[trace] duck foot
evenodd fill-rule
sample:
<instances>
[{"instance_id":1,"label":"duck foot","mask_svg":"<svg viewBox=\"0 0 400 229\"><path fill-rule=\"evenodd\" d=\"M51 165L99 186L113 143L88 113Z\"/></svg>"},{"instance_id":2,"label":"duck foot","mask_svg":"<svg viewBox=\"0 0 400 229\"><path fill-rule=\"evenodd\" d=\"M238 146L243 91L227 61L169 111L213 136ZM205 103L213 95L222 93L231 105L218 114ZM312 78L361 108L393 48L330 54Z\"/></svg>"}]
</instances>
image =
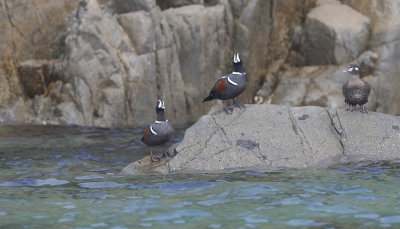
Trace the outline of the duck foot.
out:
<instances>
[{"instance_id":1,"label":"duck foot","mask_svg":"<svg viewBox=\"0 0 400 229\"><path fill-rule=\"evenodd\" d=\"M363 114L368 114L368 112L363 105L362 108L360 112Z\"/></svg>"},{"instance_id":2,"label":"duck foot","mask_svg":"<svg viewBox=\"0 0 400 229\"><path fill-rule=\"evenodd\" d=\"M223 110L224 111L226 115L228 115L232 114L233 110L233 108L231 107L224 107Z\"/></svg>"},{"instance_id":3,"label":"duck foot","mask_svg":"<svg viewBox=\"0 0 400 229\"><path fill-rule=\"evenodd\" d=\"M160 157L154 156L153 155L152 150L151 152L151 156L152 162L159 162L160 161Z\"/></svg>"},{"instance_id":4,"label":"duck foot","mask_svg":"<svg viewBox=\"0 0 400 229\"><path fill-rule=\"evenodd\" d=\"M235 103L233 103L233 107L234 106L240 109L245 108L247 107L243 104Z\"/></svg>"},{"instance_id":5,"label":"duck foot","mask_svg":"<svg viewBox=\"0 0 400 229\"><path fill-rule=\"evenodd\" d=\"M173 158L173 157L169 152L165 151L165 153L164 151L161 157L162 158Z\"/></svg>"}]
</instances>

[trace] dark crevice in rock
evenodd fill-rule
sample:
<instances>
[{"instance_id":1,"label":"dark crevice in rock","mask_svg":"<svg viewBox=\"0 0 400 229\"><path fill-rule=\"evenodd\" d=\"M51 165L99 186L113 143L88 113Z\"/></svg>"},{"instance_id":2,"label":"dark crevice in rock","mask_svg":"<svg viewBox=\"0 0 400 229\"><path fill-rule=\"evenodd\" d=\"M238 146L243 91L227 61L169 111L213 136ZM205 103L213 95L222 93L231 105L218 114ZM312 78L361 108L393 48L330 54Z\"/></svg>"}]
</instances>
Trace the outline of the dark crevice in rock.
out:
<instances>
[{"instance_id":1,"label":"dark crevice in rock","mask_svg":"<svg viewBox=\"0 0 400 229\"><path fill-rule=\"evenodd\" d=\"M312 150L312 148L311 148L309 143L305 136L304 132L298 127L297 127L293 116L290 108L288 108L289 119L290 119L292 126L292 128L295 134L299 137L301 145L302 145L302 154L303 154L306 165L309 166L309 164L307 160L307 158L304 151L307 147L311 152Z\"/></svg>"},{"instance_id":2,"label":"dark crevice in rock","mask_svg":"<svg viewBox=\"0 0 400 229\"><path fill-rule=\"evenodd\" d=\"M333 117L332 116L330 112L326 109L325 110L329 118L330 118L332 128L333 128L338 135L339 137L339 139L338 139L342 149L342 154L345 155L345 149L343 141L345 140L344 135L344 133L342 125L338 115L337 110L335 112L335 117ZM337 118L339 127L337 127L337 125L334 120L334 118L336 117Z\"/></svg>"},{"instance_id":3,"label":"dark crevice in rock","mask_svg":"<svg viewBox=\"0 0 400 229\"><path fill-rule=\"evenodd\" d=\"M180 168L178 169L182 170L186 165L188 163L195 160L198 156L200 154L196 154L192 157L191 157L184 161L186 163L181 163ZM189 149L197 145L200 145L200 142L197 143L193 145L191 145L181 149L179 153L178 151L177 154L178 154L189 148ZM209 139L208 138L207 143L212 137L215 133L213 133ZM170 166L168 161L168 163L167 162L169 168ZM172 171L170 167L169 170L170 171ZM206 146L203 146L204 149ZM208 143L204 144L206 145Z\"/></svg>"},{"instance_id":4,"label":"dark crevice in rock","mask_svg":"<svg viewBox=\"0 0 400 229\"><path fill-rule=\"evenodd\" d=\"M125 120L129 121L128 120L128 117L132 115L133 111L133 108L131 104L131 98L128 94L129 90L128 90L124 88L124 93L126 107L125 105ZM125 71L125 75L129 75L129 69L127 65L126 67L126 64L122 59L119 53L118 52L117 56L120 61L120 63L122 63L123 70ZM128 77L124 77L124 86L125 88L125 85L129 85L128 81Z\"/></svg>"},{"instance_id":5,"label":"dark crevice in rock","mask_svg":"<svg viewBox=\"0 0 400 229\"><path fill-rule=\"evenodd\" d=\"M212 114L211 116L214 122L216 127L217 127L217 129L220 129L226 138L230 143L231 146L232 144L232 142L228 136L228 135L223 127L219 125L215 119L215 118ZM215 131L217 132L219 130Z\"/></svg>"},{"instance_id":6,"label":"dark crevice in rock","mask_svg":"<svg viewBox=\"0 0 400 229\"><path fill-rule=\"evenodd\" d=\"M154 51L155 60L156 72L156 78L157 94L157 98L161 98L161 80L160 64L159 62L157 50ZM153 28L151 28L155 31L156 29L154 23L151 24L153 24ZM154 19L152 15L151 16L153 23L154 21Z\"/></svg>"},{"instance_id":7,"label":"dark crevice in rock","mask_svg":"<svg viewBox=\"0 0 400 229\"><path fill-rule=\"evenodd\" d=\"M169 173L173 172L172 171L169 163L170 162L166 163L167 171Z\"/></svg>"},{"instance_id":8,"label":"dark crevice in rock","mask_svg":"<svg viewBox=\"0 0 400 229\"><path fill-rule=\"evenodd\" d=\"M7 4L7 0L3 2L6 4L4 4L6 9L7 18L9 22L12 27L13 28L18 32L21 37L24 37L24 35L20 29L15 25L11 17L12 14L10 13L9 8Z\"/></svg>"},{"instance_id":9,"label":"dark crevice in rock","mask_svg":"<svg viewBox=\"0 0 400 229\"><path fill-rule=\"evenodd\" d=\"M294 155L293 157L279 158L275 160L271 160L269 165L271 166L277 166L277 163L283 160L286 161L290 160L296 157ZM274 164L275 162L275 165Z\"/></svg>"},{"instance_id":10,"label":"dark crevice in rock","mask_svg":"<svg viewBox=\"0 0 400 229\"><path fill-rule=\"evenodd\" d=\"M196 38L191 28L191 24L188 19L184 16L182 16L182 20L187 26L187 28L190 34L193 41L197 40L196 39Z\"/></svg>"},{"instance_id":11,"label":"dark crevice in rock","mask_svg":"<svg viewBox=\"0 0 400 229\"><path fill-rule=\"evenodd\" d=\"M7 14L7 18L11 26L11 27L15 28L15 27L10 15L9 10L7 3L7 0L5 0L4 3ZM12 43L14 52L18 51L16 49L16 45L14 39L12 39Z\"/></svg>"},{"instance_id":12,"label":"dark crevice in rock","mask_svg":"<svg viewBox=\"0 0 400 229\"><path fill-rule=\"evenodd\" d=\"M259 155L259 159L263 160L264 161L270 165L272 164L272 161L269 161L267 156L262 154L259 144L257 142L257 147L256 147L258 155Z\"/></svg>"},{"instance_id":13,"label":"dark crevice in rock","mask_svg":"<svg viewBox=\"0 0 400 229\"><path fill-rule=\"evenodd\" d=\"M379 48L386 45L398 43L400 42L400 37L395 37L394 39L390 40L386 40L378 42L375 43L375 45L373 41L372 44L369 44L369 50L374 50L375 48ZM366 50L368 50L367 48Z\"/></svg>"},{"instance_id":14,"label":"dark crevice in rock","mask_svg":"<svg viewBox=\"0 0 400 229\"><path fill-rule=\"evenodd\" d=\"M212 156L212 157L216 157L215 156L225 152L233 148L233 146L226 148L219 151Z\"/></svg>"},{"instance_id":15,"label":"dark crevice in rock","mask_svg":"<svg viewBox=\"0 0 400 229\"><path fill-rule=\"evenodd\" d=\"M185 148L180 149L180 152L181 152L189 148L191 148L197 145L200 145L199 141L198 143L184 147ZM180 153L178 152L176 150L176 148L175 150L177 155L178 154Z\"/></svg>"},{"instance_id":16,"label":"dark crevice in rock","mask_svg":"<svg viewBox=\"0 0 400 229\"><path fill-rule=\"evenodd\" d=\"M274 7L275 3L274 0L270 0L270 7L269 11L270 23L271 27L270 25L270 33L269 31L270 38L272 41L271 37L272 38L274 31Z\"/></svg>"},{"instance_id":17,"label":"dark crevice in rock","mask_svg":"<svg viewBox=\"0 0 400 229\"><path fill-rule=\"evenodd\" d=\"M305 101L310 91L310 89L313 83L313 79L312 79L307 83L306 88L306 89L301 101L301 105L303 106L307 105L305 103Z\"/></svg>"}]
</instances>

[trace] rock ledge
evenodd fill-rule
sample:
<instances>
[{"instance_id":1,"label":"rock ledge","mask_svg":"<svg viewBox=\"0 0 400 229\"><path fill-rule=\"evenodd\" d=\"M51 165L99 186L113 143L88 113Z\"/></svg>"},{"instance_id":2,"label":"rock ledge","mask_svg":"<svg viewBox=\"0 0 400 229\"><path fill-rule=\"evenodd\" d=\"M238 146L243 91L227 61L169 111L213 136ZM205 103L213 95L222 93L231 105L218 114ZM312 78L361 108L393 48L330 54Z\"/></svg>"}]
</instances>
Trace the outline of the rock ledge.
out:
<instances>
[{"instance_id":1,"label":"rock ledge","mask_svg":"<svg viewBox=\"0 0 400 229\"><path fill-rule=\"evenodd\" d=\"M122 174L163 173L228 172L240 170L249 170L266 171L281 168L322 168L341 163L369 160L394 160L400 158L400 117L379 113L371 112L365 115L358 112L348 112L342 109L328 110L321 107L308 106L304 107L290 107L275 105L247 105L246 109L241 110L235 109L232 115L228 116L221 112L203 116L191 127L186 130L183 141L170 149L175 151L176 156L169 161L165 160L159 163L153 163L146 157L129 165L122 170Z\"/></svg>"}]
</instances>

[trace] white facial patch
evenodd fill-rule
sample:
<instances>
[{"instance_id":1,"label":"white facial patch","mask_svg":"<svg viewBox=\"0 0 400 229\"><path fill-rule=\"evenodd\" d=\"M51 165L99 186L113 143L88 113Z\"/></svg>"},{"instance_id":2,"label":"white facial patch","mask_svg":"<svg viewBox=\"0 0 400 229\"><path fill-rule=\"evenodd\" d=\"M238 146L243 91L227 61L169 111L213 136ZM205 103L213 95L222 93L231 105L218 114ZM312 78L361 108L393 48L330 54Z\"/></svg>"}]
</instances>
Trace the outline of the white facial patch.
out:
<instances>
[{"instance_id":1,"label":"white facial patch","mask_svg":"<svg viewBox=\"0 0 400 229\"><path fill-rule=\"evenodd\" d=\"M349 67L348 70L350 73L353 69L353 67Z\"/></svg>"},{"instance_id":2,"label":"white facial patch","mask_svg":"<svg viewBox=\"0 0 400 229\"><path fill-rule=\"evenodd\" d=\"M358 71L358 67L353 68L357 71Z\"/></svg>"},{"instance_id":3,"label":"white facial patch","mask_svg":"<svg viewBox=\"0 0 400 229\"><path fill-rule=\"evenodd\" d=\"M150 128L149 128L152 134L154 135L158 135L158 133L157 132L153 130L152 125L150 125Z\"/></svg>"},{"instance_id":4,"label":"white facial patch","mask_svg":"<svg viewBox=\"0 0 400 229\"><path fill-rule=\"evenodd\" d=\"M237 86L239 84L235 82L229 78L229 77L228 75L227 79L230 84Z\"/></svg>"},{"instance_id":5,"label":"white facial patch","mask_svg":"<svg viewBox=\"0 0 400 229\"><path fill-rule=\"evenodd\" d=\"M233 62L235 63L239 63L240 62L240 58L238 53L236 53L235 55L234 53L234 58Z\"/></svg>"},{"instance_id":6,"label":"white facial patch","mask_svg":"<svg viewBox=\"0 0 400 229\"><path fill-rule=\"evenodd\" d=\"M165 109L165 105L163 100L158 100L157 106L159 109L163 108L161 109Z\"/></svg>"},{"instance_id":7,"label":"white facial patch","mask_svg":"<svg viewBox=\"0 0 400 229\"><path fill-rule=\"evenodd\" d=\"M156 119L155 123L158 124L166 122L168 122L168 120L164 121L157 121Z\"/></svg>"},{"instance_id":8,"label":"white facial patch","mask_svg":"<svg viewBox=\"0 0 400 229\"><path fill-rule=\"evenodd\" d=\"M232 72L232 74L241 75L243 73L239 72Z\"/></svg>"}]
</instances>

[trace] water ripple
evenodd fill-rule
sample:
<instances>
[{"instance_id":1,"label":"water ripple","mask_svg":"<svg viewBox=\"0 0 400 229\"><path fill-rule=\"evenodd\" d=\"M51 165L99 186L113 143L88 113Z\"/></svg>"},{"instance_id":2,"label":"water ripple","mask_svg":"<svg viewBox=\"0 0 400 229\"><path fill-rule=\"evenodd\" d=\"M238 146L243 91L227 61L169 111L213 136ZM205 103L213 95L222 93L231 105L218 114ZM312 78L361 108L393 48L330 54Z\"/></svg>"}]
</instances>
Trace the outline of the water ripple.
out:
<instances>
[{"instance_id":1,"label":"water ripple","mask_svg":"<svg viewBox=\"0 0 400 229\"><path fill-rule=\"evenodd\" d=\"M157 189L175 191L183 191L187 190L198 189L207 188L215 186L215 184L211 182L191 181L187 182L168 183L155 185L143 184L139 184L131 185L127 186L127 188L134 189L142 189L146 188Z\"/></svg>"},{"instance_id":2,"label":"water ripple","mask_svg":"<svg viewBox=\"0 0 400 229\"><path fill-rule=\"evenodd\" d=\"M187 209L185 210L179 210L163 213L152 217L148 217L141 220L146 221L164 221L178 219L184 217L207 217L212 216L212 214L201 210L193 209Z\"/></svg>"},{"instance_id":3,"label":"water ripple","mask_svg":"<svg viewBox=\"0 0 400 229\"><path fill-rule=\"evenodd\" d=\"M85 180L98 179L102 179L105 177L98 175L84 175L82 176L78 176L74 178L77 180Z\"/></svg>"},{"instance_id":4,"label":"water ripple","mask_svg":"<svg viewBox=\"0 0 400 229\"><path fill-rule=\"evenodd\" d=\"M317 222L313 220L303 219L292 219L285 223L287 225L296 227L301 226L309 226L307 227L314 226L323 226L331 223L323 222Z\"/></svg>"},{"instance_id":5,"label":"water ripple","mask_svg":"<svg viewBox=\"0 0 400 229\"><path fill-rule=\"evenodd\" d=\"M98 198L102 199L113 198L116 196L112 195L111 195L103 193L90 193L88 194L82 194L78 197L83 198Z\"/></svg>"},{"instance_id":6,"label":"water ripple","mask_svg":"<svg viewBox=\"0 0 400 229\"><path fill-rule=\"evenodd\" d=\"M125 186L129 184L118 183L116 182L83 182L85 183L80 183L79 185L81 188L96 189L112 188Z\"/></svg>"},{"instance_id":7,"label":"water ripple","mask_svg":"<svg viewBox=\"0 0 400 229\"><path fill-rule=\"evenodd\" d=\"M353 217L357 218L370 219L375 219L379 217L380 215L372 213L368 213L370 214L357 214Z\"/></svg>"},{"instance_id":8,"label":"water ripple","mask_svg":"<svg viewBox=\"0 0 400 229\"><path fill-rule=\"evenodd\" d=\"M279 190L280 189L275 187L262 184L256 184L254 185L248 185L233 189L234 193L240 196L240 197L236 199L258 199L262 197L258 196L260 194L276 194Z\"/></svg>"},{"instance_id":9,"label":"water ripple","mask_svg":"<svg viewBox=\"0 0 400 229\"><path fill-rule=\"evenodd\" d=\"M34 186L32 187L48 185L52 186L61 185L69 183L68 181L64 180L60 180L53 178L49 178L51 179L44 179L46 180L38 179L30 179L20 180L8 181L4 181L0 182L0 186L10 186L14 187L25 186Z\"/></svg>"},{"instance_id":10,"label":"water ripple","mask_svg":"<svg viewBox=\"0 0 400 229\"><path fill-rule=\"evenodd\" d=\"M333 191L338 194L345 194L362 193L371 193L372 191L359 185L350 186L346 185L344 185L337 188L334 188Z\"/></svg>"},{"instance_id":11,"label":"water ripple","mask_svg":"<svg viewBox=\"0 0 400 229\"><path fill-rule=\"evenodd\" d=\"M218 199L211 199L213 200L209 200L201 201L197 202L197 204L205 206L212 206L216 205L223 204L231 202L230 200Z\"/></svg>"},{"instance_id":12,"label":"water ripple","mask_svg":"<svg viewBox=\"0 0 400 229\"><path fill-rule=\"evenodd\" d=\"M181 208L192 205L194 204L190 201L182 201L184 202L180 202L175 204L170 205L170 207L175 208Z\"/></svg>"},{"instance_id":13,"label":"water ripple","mask_svg":"<svg viewBox=\"0 0 400 229\"><path fill-rule=\"evenodd\" d=\"M382 223L389 224L396 223L400 223L400 215L393 215L391 216L387 216L380 218L380 222Z\"/></svg>"},{"instance_id":14,"label":"water ripple","mask_svg":"<svg viewBox=\"0 0 400 229\"><path fill-rule=\"evenodd\" d=\"M261 173L254 171L249 171L244 174L255 176L269 176L267 174Z\"/></svg>"},{"instance_id":15,"label":"water ripple","mask_svg":"<svg viewBox=\"0 0 400 229\"><path fill-rule=\"evenodd\" d=\"M331 213L348 214L357 213L363 210L362 209L358 207L348 204L327 205L326 205L325 205L321 203L317 204L310 205L306 208L312 211Z\"/></svg>"}]
</instances>

